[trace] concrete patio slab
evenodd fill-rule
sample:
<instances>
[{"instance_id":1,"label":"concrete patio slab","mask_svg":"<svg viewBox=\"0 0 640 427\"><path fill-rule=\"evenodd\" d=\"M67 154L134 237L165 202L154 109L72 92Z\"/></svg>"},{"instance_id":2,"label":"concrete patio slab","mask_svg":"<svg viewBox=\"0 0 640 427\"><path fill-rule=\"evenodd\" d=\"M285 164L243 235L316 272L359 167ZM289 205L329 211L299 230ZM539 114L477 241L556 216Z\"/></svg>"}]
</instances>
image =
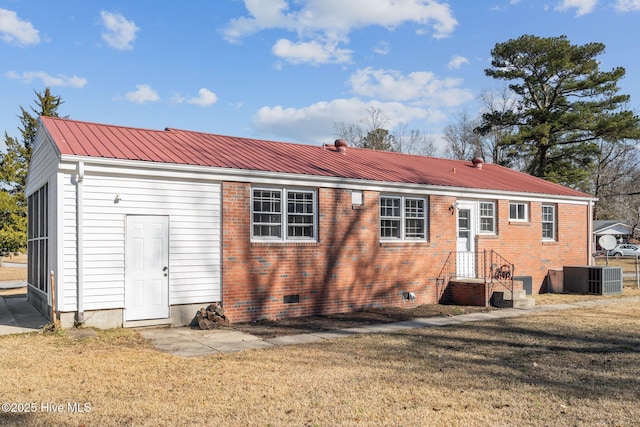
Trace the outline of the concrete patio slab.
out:
<instances>
[{"instance_id":1,"label":"concrete patio slab","mask_svg":"<svg viewBox=\"0 0 640 427\"><path fill-rule=\"evenodd\" d=\"M50 322L28 302L25 296L0 297L0 335L25 333L39 331L45 325Z\"/></svg>"}]
</instances>

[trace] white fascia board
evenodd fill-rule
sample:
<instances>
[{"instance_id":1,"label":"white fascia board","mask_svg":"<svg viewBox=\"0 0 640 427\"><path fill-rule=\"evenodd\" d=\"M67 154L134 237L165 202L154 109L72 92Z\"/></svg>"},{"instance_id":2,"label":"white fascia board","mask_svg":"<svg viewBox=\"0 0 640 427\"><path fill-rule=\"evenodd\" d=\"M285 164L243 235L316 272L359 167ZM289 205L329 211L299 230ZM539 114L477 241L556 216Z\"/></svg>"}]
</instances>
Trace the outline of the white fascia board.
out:
<instances>
[{"instance_id":1,"label":"white fascia board","mask_svg":"<svg viewBox=\"0 0 640 427\"><path fill-rule=\"evenodd\" d=\"M632 228L631 226L620 223L617 223L607 227L594 231L600 234L628 234L630 233Z\"/></svg>"},{"instance_id":2,"label":"white fascia board","mask_svg":"<svg viewBox=\"0 0 640 427\"><path fill-rule=\"evenodd\" d=\"M44 126L40 120L39 121L34 146L34 153L41 146L44 141L48 142L52 147L57 156L60 158L61 154L59 149L57 145L53 143L53 139L48 131L48 129Z\"/></svg>"},{"instance_id":3,"label":"white fascia board","mask_svg":"<svg viewBox=\"0 0 640 427\"><path fill-rule=\"evenodd\" d=\"M422 194L489 199L507 199L517 201L529 201L533 200L552 203L587 204L598 199L590 197L574 197L559 195L479 189L445 186L379 181L325 176L226 168L141 161L62 155L59 170L72 173L76 170L77 161L85 161L85 173L123 174L135 176L200 180L219 182L223 181L240 182L270 186L305 186L398 193L407 194Z\"/></svg>"}]
</instances>

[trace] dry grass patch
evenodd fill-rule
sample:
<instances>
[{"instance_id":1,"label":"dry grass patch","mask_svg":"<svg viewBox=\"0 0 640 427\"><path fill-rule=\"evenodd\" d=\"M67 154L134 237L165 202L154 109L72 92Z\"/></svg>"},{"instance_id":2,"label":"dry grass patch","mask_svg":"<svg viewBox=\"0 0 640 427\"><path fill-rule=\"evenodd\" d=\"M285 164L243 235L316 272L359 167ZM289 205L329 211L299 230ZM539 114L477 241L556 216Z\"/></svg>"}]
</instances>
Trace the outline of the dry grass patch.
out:
<instances>
[{"instance_id":1,"label":"dry grass patch","mask_svg":"<svg viewBox=\"0 0 640 427\"><path fill-rule=\"evenodd\" d=\"M636 259L631 257L609 257L607 265L607 257L595 257L595 265L602 266L608 265L614 267L622 267L624 271L629 272L635 272Z\"/></svg>"},{"instance_id":2,"label":"dry grass patch","mask_svg":"<svg viewBox=\"0 0 640 427\"><path fill-rule=\"evenodd\" d=\"M12 281L27 280L27 269L22 267L0 267L0 281Z\"/></svg>"},{"instance_id":3,"label":"dry grass patch","mask_svg":"<svg viewBox=\"0 0 640 427\"><path fill-rule=\"evenodd\" d=\"M10 281L27 280L27 269L23 267L8 267L0 266L0 281ZM6 257L1 257L3 262L19 263L26 264L27 262L27 254L20 254Z\"/></svg>"},{"instance_id":4,"label":"dry grass patch","mask_svg":"<svg viewBox=\"0 0 640 427\"><path fill-rule=\"evenodd\" d=\"M11 296L26 296L27 291L25 286L20 288L2 289L0 289L0 297Z\"/></svg>"},{"instance_id":5,"label":"dry grass patch","mask_svg":"<svg viewBox=\"0 0 640 427\"><path fill-rule=\"evenodd\" d=\"M391 334L363 335L310 345L285 347L200 358L180 358L156 351L133 330L99 331L96 337L74 339L65 334L36 334L0 337L0 373L4 402L49 402L65 405L69 402L91 403L91 413L65 413L0 414L0 425L59 426L125 425L142 426L173 425L382 425L540 425L603 425L632 426L640 417L640 339L638 332L639 313L633 303L621 303L597 308L546 313L534 316L436 328L425 328Z\"/></svg>"}]
</instances>

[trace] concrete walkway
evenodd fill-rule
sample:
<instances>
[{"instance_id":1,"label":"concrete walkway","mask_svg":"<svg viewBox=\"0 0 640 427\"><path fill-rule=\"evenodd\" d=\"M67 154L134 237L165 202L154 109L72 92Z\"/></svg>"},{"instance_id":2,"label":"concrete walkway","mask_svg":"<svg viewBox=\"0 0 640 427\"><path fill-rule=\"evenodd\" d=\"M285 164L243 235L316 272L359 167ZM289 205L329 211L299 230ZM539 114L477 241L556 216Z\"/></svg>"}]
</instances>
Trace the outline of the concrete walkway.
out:
<instances>
[{"instance_id":1,"label":"concrete walkway","mask_svg":"<svg viewBox=\"0 0 640 427\"><path fill-rule=\"evenodd\" d=\"M159 350L183 357L193 357L236 352L247 350L313 343L361 334L372 333L392 333L416 328L437 327L464 323L530 315L544 312L609 305L627 302L640 302L640 297L594 300L567 304L544 305L526 309L500 309L483 313L473 313L447 317L422 318L399 322L365 326L321 332L282 336L264 339L239 331L228 328L209 330L192 329L188 327L170 328L144 328L136 330L148 340ZM27 302L25 295L0 297L0 335L24 333L37 331L50 322Z\"/></svg>"},{"instance_id":2,"label":"concrete walkway","mask_svg":"<svg viewBox=\"0 0 640 427\"><path fill-rule=\"evenodd\" d=\"M423 318L406 321L321 332L282 336L264 339L242 332L230 329L203 330L187 328L162 328L138 329L139 333L159 350L183 357L192 357L290 345L295 345L313 343L366 333L392 333L410 329L430 327L438 327L463 323L532 315L543 312L611 305L626 302L640 302L640 297L595 300L566 304L546 305L525 309L501 309L483 313L475 313L446 317Z\"/></svg>"},{"instance_id":3,"label":"concrete walkway","mask_svg":"<svg viewBox=\"0 0 640 427\"><path fill-rule=\"evenodd\" d=\"M0 289L15 289L25 287L26 289L27 283L28 282L24 281L0 281Z\"/></svg>"},{"instance_id":4,"label":"concrete walkway","mask_svg":"<svg viewBox=\"0 0 640 427\"><path fill-rule=\"evenodd\" d=\"M4 335L33 332L40 330L45 325L50 322L28 302L25 295L18 296L0 296L0 335Z\"/></svg>"}]
</instances>

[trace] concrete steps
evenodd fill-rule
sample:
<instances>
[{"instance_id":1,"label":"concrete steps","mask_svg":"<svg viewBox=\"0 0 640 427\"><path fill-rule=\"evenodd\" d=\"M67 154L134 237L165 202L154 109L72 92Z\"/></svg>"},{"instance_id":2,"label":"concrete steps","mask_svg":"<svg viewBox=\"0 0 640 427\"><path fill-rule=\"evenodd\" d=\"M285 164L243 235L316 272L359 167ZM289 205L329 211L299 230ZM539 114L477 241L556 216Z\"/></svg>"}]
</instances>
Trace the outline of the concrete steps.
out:
<instances>
[{"instance_id":1,"label":"concrete steps","mask_svg":"<svg viewBox=\"0 0 640 427\"><path fill-rule=\"evenodd\" d=\"M535 299L526 296L526 291L522 290L515 290L512 295L511 291L496 291L492 294L489 305L500 308L515 308L526 309L535 307Z\"/></svg>"}]
</instances>

